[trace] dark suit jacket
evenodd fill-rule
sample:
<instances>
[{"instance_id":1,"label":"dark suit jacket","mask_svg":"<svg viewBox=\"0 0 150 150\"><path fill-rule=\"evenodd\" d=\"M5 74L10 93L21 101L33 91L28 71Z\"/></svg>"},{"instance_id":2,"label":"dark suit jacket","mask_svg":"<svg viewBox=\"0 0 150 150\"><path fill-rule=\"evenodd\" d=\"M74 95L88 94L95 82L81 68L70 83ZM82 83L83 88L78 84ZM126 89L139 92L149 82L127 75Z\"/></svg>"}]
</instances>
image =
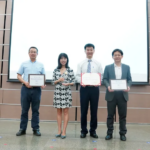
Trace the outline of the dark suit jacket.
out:
<instances>
[{"instance_id":1,"label":"dark suit jacket","mask_svg":"<svg viewBox=\"0 0 150 150\"><path fill-rule=\"evenodd\" d=\"M108 86L110 86L109 82L111 78L112 79L116 79L115 72L114 64L112 64L107 66L106 66L104 71L103 80L104 85L105 83L106 89L106 93L105 100L108 101L112 101L114 97L114 92L109 92L108 90ZM127 81L128 86L130 87L131 85L132 80L131 78L130 67L128 65L122 64L122 75L121 79L126 79ZM126 101L128 101L128 92L124 92L123 90L123 94Z\"/></svg>"}]
</instances>

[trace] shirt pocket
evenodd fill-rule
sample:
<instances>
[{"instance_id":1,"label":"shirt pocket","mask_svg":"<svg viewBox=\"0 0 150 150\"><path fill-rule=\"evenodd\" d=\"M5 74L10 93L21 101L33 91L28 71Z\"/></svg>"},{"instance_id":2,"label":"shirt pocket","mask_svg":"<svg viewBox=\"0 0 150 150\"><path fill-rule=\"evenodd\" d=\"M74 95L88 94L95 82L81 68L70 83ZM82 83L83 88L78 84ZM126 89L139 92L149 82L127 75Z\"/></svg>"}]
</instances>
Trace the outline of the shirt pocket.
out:
<instances>
[{"instance_id":1,"label":"shirt pocket","mask_svg":"<svg viewBox=\"0 0 150 150\"><path fill-rule=\"evenodd\" d=\"M31 71L31 67L28 66L24 66L24 73L30 73Z\"/></svg>"},{"instance_id":2,"label":"shirt pocket","mask_svg":"<svg viewBox=\"0 0 150 150\"><path fill-rule=\"evenodd\" d=\"M36 70L37 74L42 74L42 67L36 67Z\"/></svg>"}]
</instances>

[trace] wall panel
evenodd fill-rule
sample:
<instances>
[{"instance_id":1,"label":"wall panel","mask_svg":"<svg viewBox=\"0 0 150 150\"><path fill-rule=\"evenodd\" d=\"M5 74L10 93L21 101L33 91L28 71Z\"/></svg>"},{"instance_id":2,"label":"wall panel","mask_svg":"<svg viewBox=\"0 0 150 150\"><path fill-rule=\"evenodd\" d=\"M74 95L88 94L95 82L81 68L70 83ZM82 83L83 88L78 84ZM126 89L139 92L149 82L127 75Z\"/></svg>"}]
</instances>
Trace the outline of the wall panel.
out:
<instances>
[{"instance_id":1,"label":"wall panel","mask_svg":"<svg viewBox=\"0 0 150 150\"><path fill-rule=\"evenodd\" d=\"M5 14L5 4L6 2L4 1L0 1L0 14Z\"/></svg>"}]
</instances>

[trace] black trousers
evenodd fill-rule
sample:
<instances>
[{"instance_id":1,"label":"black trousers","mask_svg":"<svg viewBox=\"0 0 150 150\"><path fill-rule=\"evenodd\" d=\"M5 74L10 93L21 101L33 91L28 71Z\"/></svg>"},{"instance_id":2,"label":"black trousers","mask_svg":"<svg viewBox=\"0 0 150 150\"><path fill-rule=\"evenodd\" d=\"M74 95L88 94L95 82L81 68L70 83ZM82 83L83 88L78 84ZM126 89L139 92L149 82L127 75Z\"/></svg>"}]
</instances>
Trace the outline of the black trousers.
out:
<instances>
[{"instance_id":1,"label":"black trousers","mask_svg":"<svg viewBox=\"0 0 150 150\"><path fill-rule=\"evenodd\" d=\"M23 85L21 91L21 103L22 111L21 118L20 129L25 130L27 129L28 117L28 112L31 104L32 113L32 116L31 125L33 129L34 130L39 129L39 110L41 95L41 89L40 87L28 88L27 87Z\"/></svg>"},{"instance_id":2,"label":"black trousers","mask_svg":"<svg viewBox=\"0 0 150 150\"><path fill-rule=\"evenodd\" d=\"M116 106L118 107L119 121L119 126L120 132L118 133L122 134L126 134L127 130L126 127L126 123L127 107L127 102L124 97L123 94L123 92L121 91L117 91L116 90L115 95L112 101L107 101L107 109L108 113L107 122L107 127L108 129L107 134L112 134L114 129L113 125L114 121L114 115L116 111Z\"/></svg>"},{"instance_id":3,"label":"black trousers","mask_svg":"<svg viewBox=\"0 0 150 150\"><path fill-rule=\"evenodd\" d=\"M97 112L98 108L99 94L99 87L95 87L91 86L93 87L88 86L84 87L81 86L80 91L80 97L81 113L81 133L87 134L88 133L87 126L87 111L88 113L89 101L90 103L90 109L91 115L90 128L89 132L92 134L97 132L95 131L97 127Z\"/></svg>"}]
</instances>

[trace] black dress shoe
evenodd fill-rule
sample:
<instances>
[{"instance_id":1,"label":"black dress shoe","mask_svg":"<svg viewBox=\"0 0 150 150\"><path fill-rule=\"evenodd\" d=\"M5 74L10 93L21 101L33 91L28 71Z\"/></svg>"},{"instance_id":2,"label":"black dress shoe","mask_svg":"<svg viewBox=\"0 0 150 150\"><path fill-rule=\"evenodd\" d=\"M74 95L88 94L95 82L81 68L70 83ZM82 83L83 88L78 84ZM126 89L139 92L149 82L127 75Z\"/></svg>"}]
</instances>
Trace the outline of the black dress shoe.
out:
<instances>
[{"instance_id":1,"label":"black dress shoe","mask_svg":"<svg viewBox=\"0 0 150 150\"><path fill-rule=\"evenodd\" d=\"M37 136L41 136L41 134L38 128L37 130L33 130L33 134Z\"/></svg>"},{"instance_id":2,"label":"black dress shoe","mask_svg":"<svg viewBox=\"0 0 150 150\"><path fill-rule=\"evenodd\" d=\"M109 140L112 139L112 134L110 134L106 136L105 139L105 140Z\"/></svg>"},{"instance_id":3,"label":"black dress shoe","mask_svg":"<svg viewBox=\"0 0 150 150\"><path fill-rule=\"evenodd\" d=\"M87 136L85 135L87 134L81 133L80 138L85 138Z\"/></svg>"},{"instance_id":4,"label":"black dress shoe","mask_svg":"<svg viewBox=\"0 0 150 150\"><path fill-rule=\"evenodd\" d=\"M124 135L120 135L120 140L122 141L126 141L126 136Z\"/></svg>"},{"instance_id":5,"label":"black dress shoe","mask_svg":"<svg viewBox=\"0 0 150 150\"><path fill-rule=\"evenodd\" d=\"M98 136L95 132L94 134L90 134L90 136L94 138L98 138Z\"/></svg>"},{"instance_id":6,"label":"black dress shoe","mask_svg":"<svg viewBox=\"0 0 150 150\"><path fill-rule=\"evenodd\" d=\"M25 135L26 133L26 131L25 130L21 130L20 128L19 132L16 133L16 137L17 136Z\"/></svg>"}]
</instances>

